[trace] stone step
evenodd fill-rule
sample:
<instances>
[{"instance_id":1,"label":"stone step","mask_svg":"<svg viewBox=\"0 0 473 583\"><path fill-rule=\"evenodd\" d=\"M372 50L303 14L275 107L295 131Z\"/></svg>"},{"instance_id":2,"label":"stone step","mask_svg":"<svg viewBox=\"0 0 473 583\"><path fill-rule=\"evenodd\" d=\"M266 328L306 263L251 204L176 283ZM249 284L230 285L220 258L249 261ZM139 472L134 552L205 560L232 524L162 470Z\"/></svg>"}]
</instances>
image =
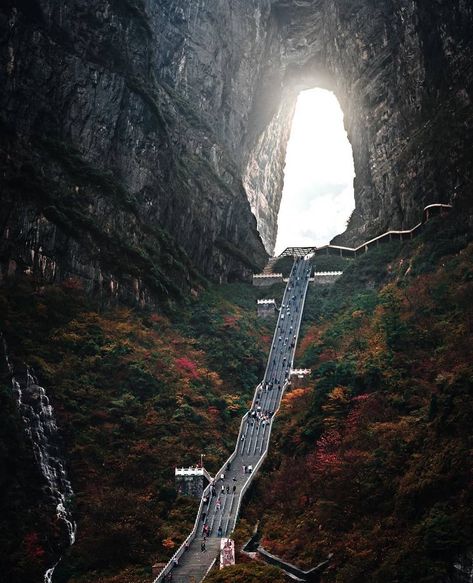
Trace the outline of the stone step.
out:
<instances>
[{"instance_id":1,"label":"stone step","mask_svg":"<svg viewBox=\"0 0 473 583\"><path fill-rule=\"evenodd\" d=\"M276 262L278 259L278 257L272 257L270 258L269 258L268 262L263 270L262 274L268 275L273 273L273 267Z\"/></svg>"},{"instance_id":2,"label":"stone step","mask_svg":"<svg viewBox=\"0 0 473 583\"><path fill-rule=\"evenodd\" d=\"M200 583L209 569L214 559L218 558L220 547L220 538L213 537L206 540L205 551L201 551L201 545L202 539L199 538L193 541L189 548L181 558L178 564L173 570L171 579L172 583Z\"/></svg>"},{"instance_id":3,"label":"stone step","mask_svg":"<svg viewBox=\"0 0 473 583\"><path fill-rule=\"evenodd\" d=\"M296 344L286 341L282 342L283 337L293 337L297 340L307 290L309 270L305 262L296 262L291 281L294 288L291 292L287 286L282 299L287 307L291 304L292 316L288 308L286 316L280 315L276 329L282 337L272 345L263 382L257 387L252 412L243 420L237 440L237 449L228 462L223 476L216 476L213 492L202 511L205 515L200 515L197 536L183 553L166 577L160 576L155 582L164 583L169 580L175 583L200 583L219 556L221 536L229 536L235 524L243 494L256 473L269 444L272 417L278 410L294 354ZM204 518L211 534L206 541L205 550L201 549Z\"/></svg>"}]
</instances>

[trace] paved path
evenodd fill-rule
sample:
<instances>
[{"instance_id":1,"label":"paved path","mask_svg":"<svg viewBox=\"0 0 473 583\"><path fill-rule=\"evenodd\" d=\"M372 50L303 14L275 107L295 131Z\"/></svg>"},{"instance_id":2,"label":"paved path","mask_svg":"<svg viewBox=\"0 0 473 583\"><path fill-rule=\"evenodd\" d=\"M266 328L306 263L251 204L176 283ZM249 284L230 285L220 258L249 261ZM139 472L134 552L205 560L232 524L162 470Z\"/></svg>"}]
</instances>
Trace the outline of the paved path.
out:
<instances>
[{"instance_id":1,"label":"paved path","mask_svg":"<svg viewBox=\"0 0 473 583\"><path fill-rule=\"evenodd\" d=\"M262 273L266 275L272 274L273 272L273 268L275 263L278 261L279 257L270 257L268 261L268 262L264 268Z\"/></svg>"},{"instance_id":2,"label":"paved path","mask_svg":"<svg viewBox=\"0 0 473 583\"><path fill-rule=\"evenodd\" d=\"M384 233L363 243L355 248L329 244L317 247L287 247L276 259L286 256L301 257L308 254L321 255L336 255L342 257L356 258L357 256L366 252L372 247L384 242L393 240L404 241L412 238L421 232L426 222L435 216L444 216L454 207L450 204L440 203L434 203L424 207L421 222L412 228L407 230L392 230Z\"/></svg>"},{"instance_id":3,"label":"paved path","mask_svg":"<svg viewBox=\"0 0 473 583\"><path fill-rule=\"evenodd\" d=\"M154 583L169 581L176 583L199 583L203 579L217 557L220 547L220 539L230 535L235 526L242 497L267 453L273 418L279 407L293 361L310 274L310 262L304 259L300 259L295 262L285 290L263 381L256 389L251 409L243 418L235 451L204 493L196 520L196 526L184 545L175 554L172 560L156 579ZM205 550L202 550L202 543L205 537Z\"/></svg>"}]
</instances>

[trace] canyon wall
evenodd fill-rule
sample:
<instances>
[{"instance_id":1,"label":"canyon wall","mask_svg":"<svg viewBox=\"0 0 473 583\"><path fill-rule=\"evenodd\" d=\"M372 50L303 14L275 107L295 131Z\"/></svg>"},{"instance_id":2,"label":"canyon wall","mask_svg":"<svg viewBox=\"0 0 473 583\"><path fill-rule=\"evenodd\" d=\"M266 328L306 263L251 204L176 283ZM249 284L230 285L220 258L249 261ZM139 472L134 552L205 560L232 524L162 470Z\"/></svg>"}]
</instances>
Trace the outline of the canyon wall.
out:
<instances>
[{"instance_id":1,"label":"canyon wall","mask_svg":"<svg viewBox=\"0 0 473 583\"><path fill-rule=\"evenodd\" d=\"M281 170L284 164L283 149L277 149L276 130L267 131L280 115L281 103L293 104L299 90L316 87L332 90L339 100L345 116L345 125L353 150L356 176L354 186L356 207L346 233L336 238L337 243L356 244L391 228L410 228L419 222L423 205L436 202L452 202L463 211L469 212L472 180L473 96L473 9L470 3L462 1L388 0L379 1L361 0L278 0L273 3L272 12L278 47L267 51L266 70L257 93L255 111L264 109L263 103L277 102L279 107L267 128L266 137L255 137L256 146L249 144L253 190L260 193L257 204L264 206L266 198L278 206L281 189L277 172L273 172L272 193L266 193L266 171L268 164L261 151L273 152L272 166ZM290 113L283 125L290 122ZM274 227L265 227L274 234Z\"/></svg>"},{"instance_id":2,"label":"canyon wall","mask_svg":"<svg viewBox=\"0 0 473 583\"><path fill-rule=\"evenodd\" d=\"M334 90L341 104L355 160L355 209L346 233L336 240L353 243L389 228L410 227L418 221L422 206L433 201L467 203L471 186L472 130L472 6L464 0L429 2L425 0L236 0L228 3L215 0L74 0L65 4L56 0L7 0L0 9L0 148L2 207L0 212L2 277L27 272L43 283L77 277L90 289L147 303L152 295L173 293L194 283L194 268L218 281L243 277L262 266L275 244L286 148L296 97L301 89L318 86Z\"/></svg>"},{"instance_id":3,"label":"canyon wall","mask_svg":"<svg viewBox=\"0 0 473 583\"><path fill-rule=\"evenodd\" d=\"M243 187L237 152L244 132L246 104L239 101L240 90L250 103L256 70L247 78L254 56L250 51L244 63L239 48L255 33L255 14L242 3L239 13L222 6L219 14L203 3L75 0L68 3L46 0L9 1L0 8L1 135L0 139L2 207L1 211L3 276L26 272L42 282L60 281L73 276L93 291L147 301L154 295L173 293L193 283L193 267L216 280L244 277L263 266L267 257Z\"/></svg>"}]
</instances>

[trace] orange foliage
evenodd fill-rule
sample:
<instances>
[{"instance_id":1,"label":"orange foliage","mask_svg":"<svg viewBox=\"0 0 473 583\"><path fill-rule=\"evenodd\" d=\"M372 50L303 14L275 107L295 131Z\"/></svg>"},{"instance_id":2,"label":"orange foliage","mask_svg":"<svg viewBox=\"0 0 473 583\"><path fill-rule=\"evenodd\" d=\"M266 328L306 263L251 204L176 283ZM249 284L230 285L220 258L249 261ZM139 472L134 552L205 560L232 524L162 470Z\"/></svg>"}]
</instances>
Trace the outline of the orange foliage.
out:
<instances>
[{"instance_id":1,"label":"orange foliage","mask_svg":"<svg viewBox=\"0 0 473 583\"><path fill-rule=\"evenodd\" d=\"M299 346L306 365L316 372L318 380L314 391L297 390L285 395L279 422L275 425L277 451L273 468L260 486L261 494L249 512L257 520L265 507L263 541L267 549L308 568L331 553L336 553L324 575L324 581L394 581L403 572L402 581L420 581L428 571L434 580L441 580L457 556L465 540L471 541L470 511L472 506L471 417L473 302L473 244L459 255L448 259L437 271L393 281L376 290L347 295L334 317L333 309L322 324L310 328ZM434 558L430 560L426 545L430 543ZM398 267L393 263L393 276Z\"/></svg>"},{"instance_id":2,"label":"orange foliage","mask_svg":"<svg viewBox=\"0 0 473 583\"><path fill-rule=\"evenodd\" d=\"M225 328L226 327L233 328L237 326L239 322L239 318L237 316L233 315L225 315L223 319Z\"/></svg>"},{"instance_id":3,"label":"orange foliage","mask_svg":"<svg viewBox=\"0 0 473 583\"><path fill-rule=\"evenodd\" d=\"M293 407L297 404L295 402L302 398L306 396L310 393L311 389L307 388L295 388L285 393L282 400L282 406L287 407Z\"/></svg>"},{"instance_id":4,"label":"orange foliage","mask_svg":"<svg viewBox=\"0 0 473 583\"><path fill-rule=\"evenodd\" d=\"M337 352L332 349L328 348L324 350L323 350L319 356L319 361L320 363L329 362L335 360L337 356Z\"/></svg>"},{"instance_id":5,"label":"orange foliage","mask_svg":"<svg viewBox=\"0 0 473 583\"><path fill-rule=\"evenodd\" d=\"M317 343L320 339L321 335L321 331L319 326L311 326L307 331L304 337L299 339L299 340L296 352L296 357L298 357L305 352L308 348L310 346Z\"/></svg>"}]
</instances>

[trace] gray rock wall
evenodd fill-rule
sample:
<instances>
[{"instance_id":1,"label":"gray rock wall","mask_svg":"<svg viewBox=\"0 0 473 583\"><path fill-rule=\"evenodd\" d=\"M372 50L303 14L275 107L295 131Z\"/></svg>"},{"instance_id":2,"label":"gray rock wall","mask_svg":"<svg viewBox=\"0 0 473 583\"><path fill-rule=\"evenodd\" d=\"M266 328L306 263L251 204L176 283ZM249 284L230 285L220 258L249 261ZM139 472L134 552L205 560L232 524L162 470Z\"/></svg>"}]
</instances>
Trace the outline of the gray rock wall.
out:
<instances>
[{"instance_id":1,"label":"gray rock wall","mask_svg":"<svg viewBox=\"0 0 473 583\"><path fill-rule=\"evenodd\" d=\"M235 48L249 32L238 12L233 18L227 9L217 14L203 2L141 2L137 0L74 0L67 3L51 0L11 0L0 7L0 112L0 151L2 202L1 212L3 277L7 277L7 264L14 273L28 272L41 282L57 281L74 276L89 289L109 293L110 288L125 296L145 300L153 295L173 293L192 284L194 267L217 280L245 276L264 265L267 258L245 193L235 151L244 122L241 103L234 97L234 84L246 82L235 68L242 66ZM234 31L234 38L220 36L225 17Z\"/></svg>"},{"instance_id":2,"label":"gray rock wall","mask_svg":"<svg viewBox=\"0 0 473 583\"><path fill-rule=\"evenodd\" d=\"M356 208L347 231L337 242L354 244L392 228L409 228L418 223L424 205L435 202L454 202L462 209L470 206L472 177L473 97L473 7L462 0L431 2L424 0L319 0L315 2L276 0L273 5L273 16L278 33L271 40L280 48L266 51L278 59L268 59L260 86L268 90L257 93L255 110L269 110L260 103L274 101L287 104L287 126L291 116L291 106L299 90L317 86L334 90L345 114L345 124L353 150L356 176L354 184ZM266 196L278 207L281 188L281 173L284 163L284 150L274 138L279 132L273 125L282 108L279 104L264 136L256 138L256 146L249 146L261 162L260 172L252 172L252 195L262 206ZM267 165L260 151L275 153L270 162L274 171L271 194L267 194ZM274 227L265 225L266 231L274 232Z\"/></svg>"},{"instance_id":3,"label":"gray rock wall","mask_svg":"<svg viewBox=\"0 0 473 583\"><path fill-rule=\"evenodd\" d=\"M144 302L157 293L169 294L193 284L193 266L216 280L244 277L263 266L275 243L286 147L296 96L301 89L317 86L333 89L345 113L345 123L354 152L356 209L341 242L353 244L391 228L408 228L417 223L421 209L426 203L452 200L467 208L472 176L472 6L463 0L316 0L192 0L5 0L0 8L0 173L2 204L0 212L2 275L28 271L41 281L57 281L74 275L90 289L121 294Z\"/></svg>"}]
</instances>

